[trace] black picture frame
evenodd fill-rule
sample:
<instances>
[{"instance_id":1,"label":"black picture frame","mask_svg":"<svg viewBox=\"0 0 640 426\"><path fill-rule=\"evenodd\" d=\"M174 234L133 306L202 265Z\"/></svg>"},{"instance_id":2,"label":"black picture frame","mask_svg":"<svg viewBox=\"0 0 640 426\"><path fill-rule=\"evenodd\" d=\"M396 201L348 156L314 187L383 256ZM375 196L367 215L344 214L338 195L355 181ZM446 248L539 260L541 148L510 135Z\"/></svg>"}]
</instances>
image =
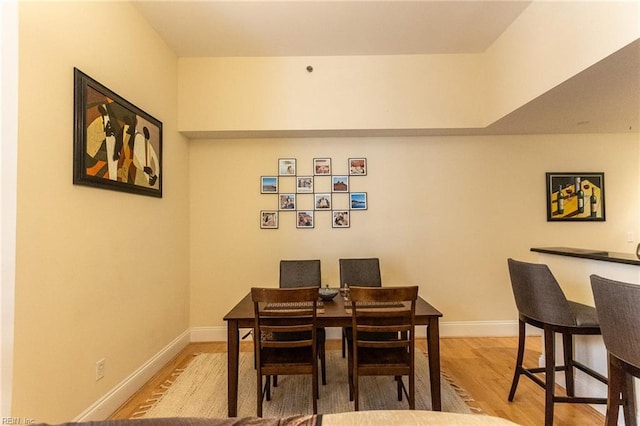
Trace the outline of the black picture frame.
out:
<instances>
[{"instance_id":1,"label":"black picture frame","mask_svg":"<svg viewBox=\"0 0 640 426\"><path fill-rule=\"evenodd\" d=\"M278 194L278 176L261 176L261 185L260 189L262 194Z\"/></svg>"},{"instance_id":2,"label":"black picture frame","mask_svg":"<svg viewBox=\"0 0 640 426\"><path fill-rule=\"evenodd\" d=\"M558 221L606 221L604 172L547 172L546 177L546 189L547 221L553 222Z\"/></svg>"},{"instance_id":3,"label":"black picture frame","mask_svg":"<svg viewBox=\"0 0 640 426\"><path fill-rule=\"evenodd\" d=\"M348 161L349 176L367 176L367 158L349 158Z\"/></svg>"},{"instance_id":4,"label":"black picture frame","mask_svg":"<svg viewBox=\"0 0 640 426\"><path fill-rule=\"evenodd\" d=\"M260 227L263 229L278 229L279 217L279 212L274 210L262 210L260 213Z\"/></svg>"},{"instance_id":5,"label":"black picture frame","mask_svg":"<svg viewBox=\"0 0 640 426\"><path fill-rule=\"evenodd\" d=\"M75 184L161 198L163 193L163 167L162 155L163 131L162 122L144 111L76 68L74 68L74 140L73 183Z\"/></svg>"},{"instance_id":6,"label":"black picture frame","mask_svg":"<svg viewBox=\"0 0 640 426\"><path fill-rule=\"evenodd\" d=\"M368 206L367 199L367 192L353 192L349 194L349 198L350 210L367 210Z\"/></svg>"}]
</instances>

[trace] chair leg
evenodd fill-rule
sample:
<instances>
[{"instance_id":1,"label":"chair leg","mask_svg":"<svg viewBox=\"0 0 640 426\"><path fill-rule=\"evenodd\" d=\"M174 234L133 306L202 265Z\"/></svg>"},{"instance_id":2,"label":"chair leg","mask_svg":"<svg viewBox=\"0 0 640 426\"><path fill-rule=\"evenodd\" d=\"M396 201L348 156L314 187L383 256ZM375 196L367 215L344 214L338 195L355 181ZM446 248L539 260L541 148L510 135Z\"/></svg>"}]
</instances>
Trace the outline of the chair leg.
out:
<instances>
[{"instance_id":1,"label":"chair leg","mask_svg":"<svg viewBox=\"0 0 640 426\"><path fill-rule=\"evenodd\" d=\"M266 400L269 401L271 400L270 387L271 389L271 376L267 376L266 378L265 389L266 396Z\"/></svg>"},{"instance_id":2,"label":"chair leg","mask_svg":"<svg viewBox=\"0 0 640 426\"><path fill-rule=\"evenodd\" d=\"M400 376L395 376L395 380L397 385L397 393L398 401L402 401L402 394L403 390L402 377Z\"/></svg>"},{"instance_id":3,"label":"chair leg","mask_svg":"<svg viewBox=\"0 0 640 426\"><path fill-rule=\"evenodd\" d=\"M259 370L257 373L257 403L256 407L257 413L256 412L257 417L262 417L262 402L264 395L263 396L262 380L262 376Z\"/></svg>"},{"instance_id":4,"label":"chair leg","mask_svg":"<svg viewBox=\"0 0 640 426\"><path fill-rule=\"evenodd\" d=\"M625 421L625 426L637 426L636 407L636 400L634 384L634 379L632 375L627 373L625 376L625 383L623 391L623 409Z\"/></svg>"},{"instance_id":5,"label":"chair leg","mask_svg":"<svg viewBox=\"0 0 640 426\"><path fill-rule=\"evenodd\" d=\"M514 371L514 375L510 391L508 398L508 401L513 401L518 384L520 376L522 373L522 368L525 345L525 322L519 319L519 329L518 348L516 364Z\"/></svg>"},{"instance_id":6,"label":"chair leg","mask_svg":"<svg viewBox=\"0 0 640 426\"><path fill-rule=\"evenodd\" d=\"M564 368L565 375L565 379L566 391L567 396L571 397L575 396L574 375L573 352L573 335L564 332L563 337Z\"/></svg>"},{"instance_id":7,"label":"chair leg","mask_svg":"<svg viewBox=\"0 0 640 426\"><path fill-rule=\"evenodd\" d=\"M278 386L278 377L279 376L275 375L273 377L273 386L276 387Z\"/></svg>"},{"instance_id":8,"label":"chair leg","mask_svg":"<svg viewBox=\"0 0 640 426\"><path fill-rule=\"evenodd\" d=\"M317 414L317 401L319 397L318 376L317 368L317 364L313 364L315 365L315 367L312 372L312 398L313 414Z\"/></svg>"},{"instance_id":9,"label":"chair leg","mask_svg":"<svg viewBox=\"0 0 640 426\"><path fill-rule=\"evenodd\" d=\"M353 391L354 409L355 411L359 411L359 395L358 384L359 386L358 380L358 376L357 374L353 374Z\"/></svg>"},{"instance_id":10,"label":"chair leg","mask_svg":"<svg viewBox=\"0 0 640 426\"><path fill-rule=\"evenodd\" d=\"M342 331L342 358L345 358L346 344L346 337L344 329Z\"/></svg>"},{"instance_id":11,"label":"chair leg","mask_svg":"<svg viewBox=\"0 0 640 426\"><path fill-rule=\"evenodd\" d=\"M323 344L320 348L319 353L321 368L322 385L326 385L326 363L325 348Z\"/></svg>"},{"instance_id":12,"label":"chair leg","mask_svg":"<svg viewBox=\"0 0 640 426\"><path fill-rule=\"evenodd\" d=\"M555 333L551 330L545 327L544 332L545 358L545 426L553 426L554 408L555 371Z\"/></svg>"},{"instance_id":13,"label":"chair leg","mask_svg":"<svg viewBox=\"0 0 640 426\"><path fill-rule=\"evenodd\" d=\"M624 399L626 399L623 388L625 381L625 372L619 365L616 359L610 354L608 355L609 361L608 394L607 395L607 407L606 411L605 424L609 426L613 426L617 425L618 421L620 401L621 393ZM626 422L626 413L625 411L625 424Z\"/></svg>"},{"instance_id":14,"label":"chair leg","mask_svg":"<svg viewBox=\"0 0 640 426\"><path fill-rule=\"evenodd\" d=\"M352 401L354 400L354 392L353 387L354 389L353 376L353 368L352 351L350 347L349 346L348 357L348 373L349 395L349 400Z\"/></svg>"},{"instance_id":15,"label":"chair leg","mask_svg":"<svg viewBox=\"0 0 640 426\"><path fill-rule=\"evenodd\" d=\"M415 410L415 372L411 372L409 378L409 409L411 410Z\"/></svg>"}]
</instances>

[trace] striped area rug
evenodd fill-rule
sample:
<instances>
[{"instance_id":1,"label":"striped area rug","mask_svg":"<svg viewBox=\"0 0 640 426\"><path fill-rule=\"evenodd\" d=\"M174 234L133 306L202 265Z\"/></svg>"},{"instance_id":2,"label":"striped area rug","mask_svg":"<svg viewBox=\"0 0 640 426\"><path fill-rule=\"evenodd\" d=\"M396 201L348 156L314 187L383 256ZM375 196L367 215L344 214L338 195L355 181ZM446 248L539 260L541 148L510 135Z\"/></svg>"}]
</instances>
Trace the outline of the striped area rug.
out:
<instances>
[{"instance_id":1,"label":"striped area rug","mask_svg":"<svg viewBox=\"0 0 640 426\"><path fill-rule=\"evenodd\" d=\"M176 371L173 378L165 384L164 389L131 417L138 418L182 417L227 417L227 353L203 353L196 355L183 371ZM312 413L310 376L279 376L278 387L272 390L272 399L263 403L263 417L278 417ZM318 402L318 413L324 414L331 413L349 412L354 410L353 402L349 402L348 391L347 360L341 357L340 351L328 351L326 355L327 361L327 386L320 385L320 398ZM397 400L396 384L392 377L363 377L360 381L360 410L404 410L409 408L405 397L401 402ZM238 417L256 416L256 378L252 353L241 353L239 363ZM473 407L473 400L444 374L441 389L443 405L443 411L459 413L472 413L481 411ZM431 410L429 384L428 359L426 354L416 352L416 410Z\"/></svg>"}]
</instances>

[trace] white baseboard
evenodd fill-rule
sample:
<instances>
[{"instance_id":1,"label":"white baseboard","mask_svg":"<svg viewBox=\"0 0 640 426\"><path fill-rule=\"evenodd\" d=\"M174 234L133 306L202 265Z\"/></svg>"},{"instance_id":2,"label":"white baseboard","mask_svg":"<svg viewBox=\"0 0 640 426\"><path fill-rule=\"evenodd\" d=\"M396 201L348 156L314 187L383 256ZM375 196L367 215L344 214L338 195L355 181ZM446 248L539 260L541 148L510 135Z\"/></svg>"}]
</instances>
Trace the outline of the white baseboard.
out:
<instances>
[{"instance_id":1,"label":"white baseboard","mask_svg":"<svg viewBox=\"0 0 640 426\"><path fill-rule=\"evenodd\" d=\"M170 361L190 342L191 330L187 330L171 342L157 354L147 361L129 376L111 390L74 419L75 422L104 420L114 412L157 373L160 369Z\"/></svg>"},{"instance_id":2,"label":"white baseboard","mask_svg":"<svg viewBox=\"0 0 640 426\"><path fill-rule=\"evenodd\" d=\"M213 327L194 327L184 332L115 387L73 420L77 422L82 421L103 420L113 413L185 347L189 342L221 342L227 340L227 326L215 326ZM440 337L480 337L517 336L518 325L517 321L469 321L467 322L440 322ZM341 328L327 328L327 339L341 339ZM418 327L416 337L426 337L426 327ZM245 335L250 329L240 329L240 338ZM246 340L251 341L251 336L247 336Z\"/></svg>"}]
</instances>

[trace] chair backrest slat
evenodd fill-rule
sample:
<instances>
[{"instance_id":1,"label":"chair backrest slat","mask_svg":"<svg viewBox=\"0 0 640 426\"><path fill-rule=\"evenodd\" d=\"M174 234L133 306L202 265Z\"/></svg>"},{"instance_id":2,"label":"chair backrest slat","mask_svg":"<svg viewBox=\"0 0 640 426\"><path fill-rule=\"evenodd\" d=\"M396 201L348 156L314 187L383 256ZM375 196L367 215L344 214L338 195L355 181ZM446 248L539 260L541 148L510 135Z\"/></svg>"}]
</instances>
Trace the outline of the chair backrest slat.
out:
<instances>
[{"instance_id":1,"label":"chair backrest slat","mask_svg":"<svg viewBox=\"0 0 640 426\"><path fill-rule=\"evenodd\" d=\"M411 342L408 340L358 340L358 347L363 348L363 347L374 348L407 348Z\"/></svg>"},{"instance_id":2,"label":"chair backrest slat","mask_svg":"<svg viewBox=\"0 0 640 426\"><path fill-rule=\"evenodd\" d=\"M307 347L311 346L311 340L310 339L306 340L263 340L260 345L264 348L290 348L303 347Z\"/></svg>"},{"instance_id":3,"label":"chair backrest slat","mask_svg":"<svg viewBox=\"0 0 640 426\"><path fill-rule=\"evenodd\" d=\"M310 331L312 326L308 324L296 325L277 325L271 326L263 324L261 327L262 331L267 333L272 332L292 332L290 333L299 332Z\"/></svg>"}]
</instances>

